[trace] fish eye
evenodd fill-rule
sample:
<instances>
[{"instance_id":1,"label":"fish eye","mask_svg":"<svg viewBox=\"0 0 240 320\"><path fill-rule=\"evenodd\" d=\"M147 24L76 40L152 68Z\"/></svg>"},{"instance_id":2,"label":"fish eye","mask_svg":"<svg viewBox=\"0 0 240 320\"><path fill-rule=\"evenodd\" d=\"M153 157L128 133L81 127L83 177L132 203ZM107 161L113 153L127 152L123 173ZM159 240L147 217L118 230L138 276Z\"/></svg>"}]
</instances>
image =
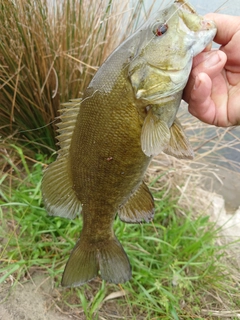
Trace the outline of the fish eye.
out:
<instances>
[{"instance_id":1,"label":"fish eye","mask_svg":"<svg viewBox=\"0 0 240 320\"><path fill-rule=\"evenodd\" d=\"M165 23L161 23L163 24L159 24L154 30L155 31L153 31L156 36L160 36L164 34L168 29L168 25Z\"/></svg>"}]
</instances>

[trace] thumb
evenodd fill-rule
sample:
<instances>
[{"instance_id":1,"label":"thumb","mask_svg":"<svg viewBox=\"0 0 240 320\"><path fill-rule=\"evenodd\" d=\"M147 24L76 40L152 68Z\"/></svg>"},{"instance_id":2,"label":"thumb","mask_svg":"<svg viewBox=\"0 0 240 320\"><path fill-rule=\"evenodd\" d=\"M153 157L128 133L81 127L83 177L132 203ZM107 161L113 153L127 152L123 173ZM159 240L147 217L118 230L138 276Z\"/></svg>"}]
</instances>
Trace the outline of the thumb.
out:
<instances>
[{"instance_id":1,"label":"thumb","mask_svg":"<svg viewBox=\"0 0 240 320\"><path fill-rule=\"evenodd\" d=\"M190 98L191 92L194 86L196 77L201 73L205 73L212 79L218 75L222 70L227 60L227 57L225 53L219 50L214 50L207 52L203 52L198 55L193 59L193 63L192 70L190 74L188 82L184 90L183 97L183 99L187 102L188 102Z\"/></svg>"}]
</instances>

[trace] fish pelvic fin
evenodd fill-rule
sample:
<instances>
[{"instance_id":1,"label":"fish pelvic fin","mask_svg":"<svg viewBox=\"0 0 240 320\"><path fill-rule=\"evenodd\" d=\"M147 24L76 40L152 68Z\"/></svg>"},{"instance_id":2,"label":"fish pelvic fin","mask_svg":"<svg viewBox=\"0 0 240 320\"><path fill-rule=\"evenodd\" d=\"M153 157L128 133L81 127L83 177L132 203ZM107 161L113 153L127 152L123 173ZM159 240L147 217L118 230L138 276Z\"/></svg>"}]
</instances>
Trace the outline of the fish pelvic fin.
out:
<instances>
[{"instance_id":1,"label":"fish pelvic fin","mask_svg":"<svg viewBox=\"0 0 240 320\"><path fill-rule=\"evenodd\" d=\"M154 201L152 196L147 186L144 182L141 182L140 186L136 189L136 191L132 193L126 202L122 205L120 207L118 211L119 218L123 221L129 223L140 223L143 221L149 222L152 221L154 214Z\"/></svg>"},{"instance_id":2,"label":"fish pelvic fin","mask_svg":"<svg viewBox=\"0 0 240 320\"><path fill-rule=\"evenodd\" d=\"M77 198L75 193L72 188L72 181L70 171L68 164L68 154L72 136L80 106L81 99L75 99L63 104L60 117L61 121L58 125L58 130L59 135L57 137L60 147L57 160L48 166L43 175L42 184L42 194L45 207L49 214L51 215L64 217L72 219L81 211L81 204Z\"/></svg>"},{"instance_id":3,"label":"fish pelvic fin","mask_svg":"<svg viewBox=\"0 0 240 320\"><path fill-rule=\"evenodd\" d=\"M163 152L167 154L175 157L179 159L193 159L194 155L194 152L187 137L184 132L182 127L177 117L170 128L170 138L169 143L163 151Z\"/></svg>"},{"instance_id":4,"label":"fish pelvic fin","mask_svg":"<svg viewBox=\"0 0 240 320\"><path fill-rule=\"evenodd\" d=\"M65 268L62 279L62 287L77 287L91 280L100 274L102 278L108 282L117 284L127 282L131 277L131 267L127 256L123 248L115 236L114 237L103 242L99 242L93 245L89 240L82 237L75 246L70 256Z\"/></svg>"},{"instance_id":5,"label":"fish pelvic fin","mask_svg":"<svg viewBox=\"0 0 240 320\"><path fill-rule=\"evenodd\" d=\"M170 136L170 132L167 123L162 120L156 115L153 113L151 109L150 109L144 121L141 134L141 147L143 152L148 156L153 156L157 155L162 152L164 148L169 142Z\"/></svg>"}]
</instances>

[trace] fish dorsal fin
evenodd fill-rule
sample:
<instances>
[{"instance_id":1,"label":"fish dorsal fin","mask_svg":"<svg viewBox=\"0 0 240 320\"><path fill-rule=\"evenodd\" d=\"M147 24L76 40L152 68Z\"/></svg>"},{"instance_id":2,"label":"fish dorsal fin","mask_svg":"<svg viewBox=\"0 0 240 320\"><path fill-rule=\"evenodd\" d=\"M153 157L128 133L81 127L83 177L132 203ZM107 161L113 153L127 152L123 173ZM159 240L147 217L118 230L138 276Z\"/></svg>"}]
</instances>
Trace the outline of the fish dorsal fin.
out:
<instances>
[{"instance_id":1,"label":"fish dorsal fin","mask_svg":"<svg viewBox=\"0 0 240 320\"><path fill-rule=\"evenodd\" d=\"M68 153L71 141L73 131L75 126L76 120L80 107L80 103L81 99L76 99L64 104L64 108L61 110L62 114L60 117L61 121L58 125L58 131L59 135L57 138L59 141L60 149L58 152L58 156L57 160L48 166L43 175L42 184L42 194L45 207L49 214L51 215L64 217L72 219L81 211L81 204L76 195L72 187L72 182L69 164Z\"/></svg>"},{"instance_id":2,"label":"fish dorsal fin","mask_svg":"<svg viewBox=\"0 0 240 320\"><path fill-rule=\"evenodd\" d=\"M131 194L127 201L122 205L120 207L118 211L119 218L123 221L129 223L140 223L145 220L147 222L151 221L153 219L154 213L154 201L152 196L148 188L144 182L142 182L135 192Z\"/></svg>"},{"instance_id":3,"label":"fish dorsal fin","mask_svg":"<svg viewBox=\"0 0 240 320\"><path fill-rule=\"evenodd\" d=\"M72 136L79 111L81 102L81 99L74 99L61 105L64 107L60 110L61 114L58 118L62 121L57 124L58 128L57 130L58 134L57 138L59 142L57 143L60 147L58 154L60 156L64 156L68 154Z\"/></svg>"},{"instance_id":4,"label":"fish dorsal fin","mask_svg":"<svg viewBox=\"0 0 240 320\"><path fill-rule=\"evenodd\" d=\"M171 135L169 143L163 151L165 153L180 159L193 159L194 156L194 152L187 137L184 132L182 127L178 119L176 118L174 122L170 128L170 131Z\"/></svg>"},{"instance_id":5,"label":"fish dorsal fin","mask_svg":"<svg viewBox=\"0 0 240 320\"><path fill-rule=\"evenodd\" d=\"M169 142L170 136L170 132L167 123L160 119L159 116L154 114L151 109L150 109L144 121L141 134L141 143L142 151L148 156L153 156L157 155L163 151L163 150Z\"/></svg>"}]
</instances>

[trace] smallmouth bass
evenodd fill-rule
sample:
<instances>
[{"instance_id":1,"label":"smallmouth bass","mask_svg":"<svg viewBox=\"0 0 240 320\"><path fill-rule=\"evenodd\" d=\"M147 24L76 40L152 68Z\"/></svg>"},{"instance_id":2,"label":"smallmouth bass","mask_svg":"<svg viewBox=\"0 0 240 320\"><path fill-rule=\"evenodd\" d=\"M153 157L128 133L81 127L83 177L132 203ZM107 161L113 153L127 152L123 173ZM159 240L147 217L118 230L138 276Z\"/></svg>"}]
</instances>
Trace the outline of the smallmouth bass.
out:
<instances>
[{"instance_id":1,"label":"smallmouth bass","mask_svg":"<svg viewBox=\"0 0 240 320\"><path fill-rule=\"evenodd\" d=\"M216 28L213 22L204 20L185 1L179 0L167 8L157 12L151 17L132 35L116 48L99 69L85 91L82 99L77 99L66 103L62 113L58 139L61 147L56 161L50 165L44 173L42 184L42 192L45 206L50 215L57 215L73 219L81 210L83 219L83 228L79 240L75 246L66 265L62 280L62 286L78 286L96 277L99 273L107 282L122 283L131 279L131 268L127 255L115 235L113 229L114 220L117 212L122 221L130 223L150 222L154 214L154 203L151 193L143 180L144 174L153 156L163 151L178 158L193 158L193 151L176 116L181 100L183 90L187 82L191 68L193 56L202 51L213 38L216 32Z\"/></svg>"}]
</instances>

